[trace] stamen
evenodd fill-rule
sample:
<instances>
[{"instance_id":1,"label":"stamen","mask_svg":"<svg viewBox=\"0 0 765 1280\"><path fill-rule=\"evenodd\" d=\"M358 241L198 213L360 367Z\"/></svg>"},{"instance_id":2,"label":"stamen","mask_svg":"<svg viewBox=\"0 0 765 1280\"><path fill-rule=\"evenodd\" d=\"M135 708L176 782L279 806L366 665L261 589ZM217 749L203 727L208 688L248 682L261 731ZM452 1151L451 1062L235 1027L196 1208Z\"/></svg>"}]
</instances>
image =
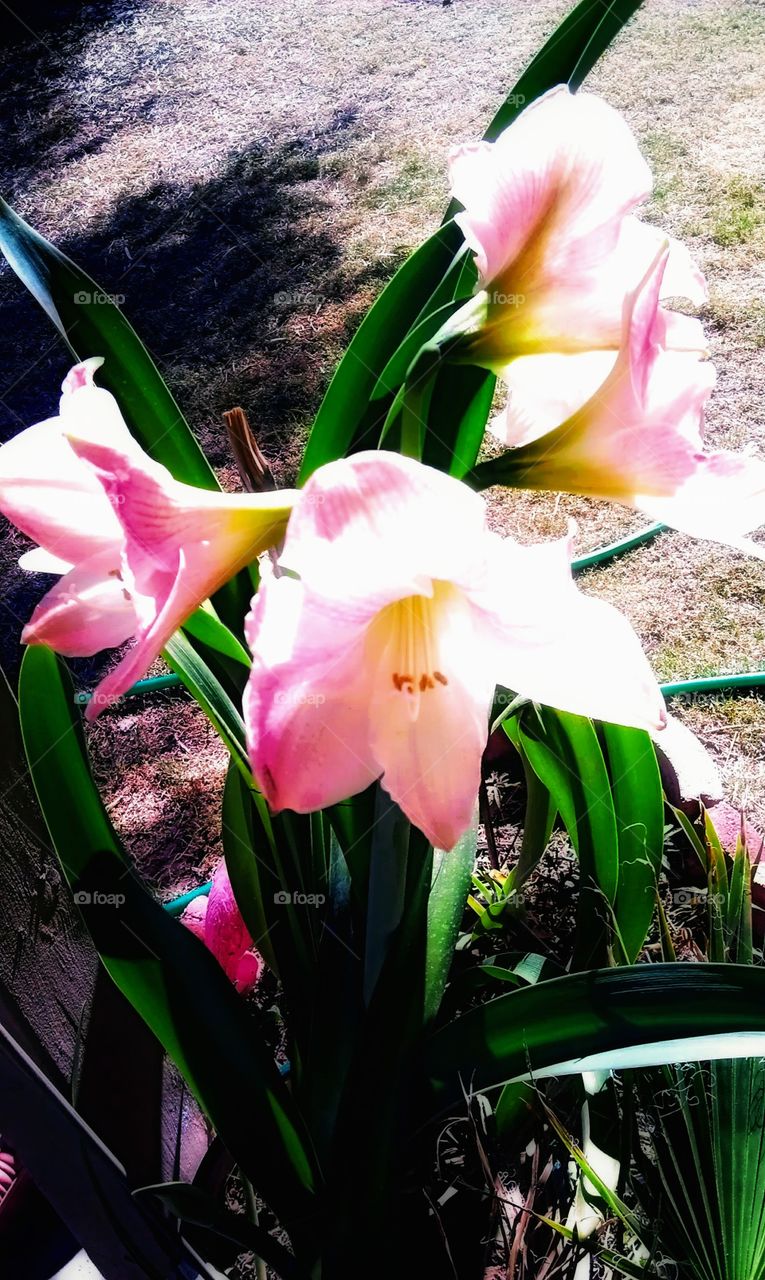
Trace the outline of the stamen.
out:
<instances>
[{"instance_id":1,"label":"stamen","mask_svg":"<svg viewBox=\"0 0 765 1280\"><path fill-rule=\"evenodd\" d=\"M413 720L419 715L419 698L429 690L448 685L448 679L436 666L439 647L439 608L444 603L439 595L440 584L436 583L433 597L410 596L390 607L396 611L395 619L392 618L391 655L398 660L396 668L390 673L394 689L407 695L408 708Z\"/></svg>"}]
</instances>

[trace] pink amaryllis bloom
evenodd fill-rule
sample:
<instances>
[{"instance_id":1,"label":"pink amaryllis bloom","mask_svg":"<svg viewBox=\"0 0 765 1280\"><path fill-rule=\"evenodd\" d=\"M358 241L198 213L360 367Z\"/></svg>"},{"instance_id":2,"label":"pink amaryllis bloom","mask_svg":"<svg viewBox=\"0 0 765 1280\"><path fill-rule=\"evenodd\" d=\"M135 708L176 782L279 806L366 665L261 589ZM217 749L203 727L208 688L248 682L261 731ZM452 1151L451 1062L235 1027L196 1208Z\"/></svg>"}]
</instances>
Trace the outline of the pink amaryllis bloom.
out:
<instances>
[{"instance_id":1,"label":"pink amaryllis bloom","mask_svg":"<svg viewBox=\"0 0 765 1280\"><path fill-rule=\"evenodd\" d=\"M500 684L555 707L619 723L657 729L665 722L664 703L636 636L625 618L609 605L579 593L570 577L570 539L528 548L487 531L483 500L460 482L411 459L384 452L366 452L319 468L302 491L291 516L278 572L262 581L245 629L254 660L244 703L252 770L274 810L312 811L358 793L376 779L435 846L449 850L472 820L495 685Z\"/></svg>"},{"instance_id":2,"label":"pink amaryllis bloom","mask_svg":"<svg viewBox=\"0 0 765 1280\"><path fill-rule=\"evenodd\" d=\"M689 534L722 542L763 558L765 549L743 536L765 523L765 460L724 450L705 451L701 435L704 407L716 380L712 366L692 351L666 347L667 316L656 306L668 252L661 251L640 285L625 301L621 349L602 374L601 385L588 397L590 370L581 370L580 390L566 406L563 422L552 430L540 430L539 399L535 374L527 402L518 383L518 395L495 429L512 449L496 462L477 467L477 475L518 487L569 492L619 501ZM555 386L557 363L567 360L575 367L567 372L569 389L580 378L575 366L594 357L538 357L545 367L549 386Z\"/></svg>"},{"instance_id":3,"label":"pink amaryllis bloom","mask_svg":"<svg viewBox=\"0 0 765 1280\"><path fill-rule=\"evenodd\" d=\"M63 574L38 605L22 635L24 643L43 643L68 656L85 656L134 638L136 643L97 688L86 713L90 719L140 679L183 621L228 579L282 537L295 495L290 491L265 494L227 494L202 490L175 481L167 469L151 460L130 435L112 395L93 383L93 372L102 362L95 358L75 367L64 382L59 415L29 428L0 448L0 510L39 546L20 561L27 568Z\"/></svg>"},{"instance_id":4,"label":"pink amaryllis bloom","mask_svg":"<svg viewBox=\"0 0 765 1280\"><path fill-rule=\"evenodd\" d=\"M207 946L241 994L254 989L261 977L264 965L238 908L225 864L221 862L214 874L209 894L197 897L186 907L180 921Z\"/></svg>"},{"instance_id":5,"label":"pink amaryllis bloom","mask_svg":"<svg viewBox=\"0 0 765 1280\"><path fill-rule=\"evenodd\" d=\"M664 239L659 231L640 222L632 212L651 191L651 174L623 117L598 97L559 86L534 102L493 142L462 146L451 155L450 167L453 195L465 208L456 218L474 255L479 275L478 293L443 327L441 338L450 339L451 357L491 368L508 383L512 400L517 362L525 362L521 374L526 392L535 379L543 413L554 418L557 397L571 398L564 381L575 368L579 384L586 370L593 391L604 375L598 359L573 367L565 358L558 361L552 386L543 356L617 352L620 343L624 297L639 284ZM669 261L662 282L662 297L682 296L699 303L706 296L703 278L680 242L670 241ZM706 349L700 325L682 320L676 327L668 313L667 344Z\"/></svg>"}]
</instances>

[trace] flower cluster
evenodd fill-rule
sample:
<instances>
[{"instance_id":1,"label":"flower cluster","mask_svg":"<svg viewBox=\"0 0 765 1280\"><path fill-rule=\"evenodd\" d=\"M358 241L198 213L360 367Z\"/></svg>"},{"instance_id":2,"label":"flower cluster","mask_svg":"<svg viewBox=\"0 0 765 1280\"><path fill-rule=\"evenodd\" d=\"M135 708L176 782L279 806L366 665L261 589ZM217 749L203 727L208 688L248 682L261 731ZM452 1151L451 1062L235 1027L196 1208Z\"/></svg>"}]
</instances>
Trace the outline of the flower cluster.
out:
<instances>
[{"instance_id":1,"label":"flower cluster","mask_svg":"<svg viewBox=\"0 0 765 1280\"><path fill-rule=\"evenodd\" d=\"M392 452L364 452L319 468L302 490L255 495L211 493L178 483L133 441L110 394L93 383L98 359L75 366L64 383L59 415L28 429L0 450L0 507L39 547L22 558L25 567L62 575L35 610L22 638L80 656L135 641L100 686L87 714L94 715L140 677L183 621L235 573L271 547L245 628L253 659L244 708L252 770L272 808L311 811L344 799L378 780L411 820L440 848L450 849L471 821L496 684L560 709L657 731L667 720L661 695L633 629L615 609L576 590L570 571L571 538L530 548L488 531L483 499L459 480ZM479 291L447 323L439 338L450 358L495 369L508 386L508 409L492 428L509 447L501 477L506 484L602 496L633 505L679 528L763 555L745 536L765 520L765 462L725 452L705 452L701 440L703 409L714 379L699 321L665 308L666 297L703 298L703 280L684 248L638 220L633 211L650 189L650 174L624 121L599 98L558 88L530 106L495 143L460 148L452 158L453 191L465 208L458 218L479 269Z\"/></svg>"}]
</instances>

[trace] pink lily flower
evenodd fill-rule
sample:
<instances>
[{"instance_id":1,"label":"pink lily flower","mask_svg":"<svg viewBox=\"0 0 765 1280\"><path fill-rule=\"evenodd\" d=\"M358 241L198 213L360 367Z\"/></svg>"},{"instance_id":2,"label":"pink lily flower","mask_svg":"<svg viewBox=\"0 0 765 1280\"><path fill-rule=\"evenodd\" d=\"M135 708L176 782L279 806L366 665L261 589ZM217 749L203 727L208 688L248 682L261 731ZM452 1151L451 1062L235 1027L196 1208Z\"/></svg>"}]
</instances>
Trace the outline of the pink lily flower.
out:
<instances>
[{"instance_id":1,"label":"pink lily flower","mask_svg":"<svg viewBox=\"0 0 765 1280\"><path fill-rule=\"evenodd\" d=\"M651 190L651 174L624 119L598 97L559 86L532 103L494 142L459 147L451 156L450 166L453 194L465 207L456 218L474 255L479 275L479 292L445 324L441 337L458 339L451 350L453 358L491 368L509 384L512 399L516 364L526 364L521 372L527 403L532 387L541 402L527 418L534 424L544 417L539 433L560 423L583 379L589 378L589 394L604 378L620 344L624 297L638 285L665 238L654 228L640 222L632 212ZM662 297L686 297L700 303L706 295L703 278L684 247L673 239L662 285ZM706 350L700 324L667 314L667 345ZM546 357L557 357L552 393ZM573 388L567 387L568 374L575 375ZM558 399L565 401L557 418Z\"/></svg>"},{"instance_id":2,"label":"pink lily flower","mask_svg":"<svg viewBox=\"0 0 765 1280\"><path fill-rule=\"evenodd\" d=\"M666 248L658 255L640 286L626 299L621 349L599 388L557 427L542 434L526 428L539 403L534 389L530 407L519 393L500 427L494 427L513 448L502 459L502 482L518 487L568 492L616 500L691 535L725 543L763 559L765 549L743 536L765 522L765 460L724 450L704 451L701 434L704 406L715 384L714 368L692 351L666 347L666 316L656 305L668 254ZM552 383L557 361L570 360L577 365L584 357L538 357ZM590 377L586 372L581 384L584 389Z\"/></svg>"},{"instance_id":3,"label":"pink lily flower","mask_svg":"<svg viewBox=\"0 0 765 1280\"><path fill-rule=\"evenodd\" d=\"M619 723L657 729L665 723L664 703L636 636L624 617L605 603L579 593L570 575L570 540L526 548L487 531L483 500L460 482L411 459L387 452L365 452L320 468L303 489L293 511L277 573L263 580L245 627L254 659L244 706L252 768L273 810L314 811L359 792L376 779L435 846L449 850L471 822L496 683L552 706Z\"/></svg>"},{"instance_id":4,"label":"pink lily flower","mask_svg":"<svg viewBox=\"0 0 765 1280\"><path fill-rule=\"evenodd\" d=\"M29 428L0 448L0 510L40 546L22 558L23 567L64 574L36 608L22 635L24 643L43 643L68 656L85 656L134 638L136 643L99 685L85 714L91 719L141 677L188 616L232 576L282 537L294 498L292 491L262 494L228 494L206 491L175 481L166 469L150 459L131 437L112 395L93 384L93 373L102 361L95 359L74 367L64 383L59 416Z\"/></svg>"},{"instance_id":5,"label":"pink lily flower","mask_svg":"<svg viewBox=\"0 0 765 1280\"><path fill-rule=\"evenodd\" d=\"M209 895L201 895L186 906L180 921L205 944L218 961L239 992L244 994L254 989L261 977L264 966L238 908L225 864L221 861L214 875Z\"/></svg>"}]
</instances>

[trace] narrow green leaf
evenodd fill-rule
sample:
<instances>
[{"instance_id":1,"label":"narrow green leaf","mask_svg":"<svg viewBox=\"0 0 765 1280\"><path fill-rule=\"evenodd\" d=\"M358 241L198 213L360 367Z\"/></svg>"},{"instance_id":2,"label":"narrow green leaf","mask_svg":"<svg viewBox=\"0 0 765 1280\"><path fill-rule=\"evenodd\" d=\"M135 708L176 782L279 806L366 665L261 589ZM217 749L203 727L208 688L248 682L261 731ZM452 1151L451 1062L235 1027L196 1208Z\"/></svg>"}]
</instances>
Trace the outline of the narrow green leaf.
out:
<instances>
[{"instance_id":1,"label":"narrow green leaf","mask_svg":"<svg viewBox=\"0 0 765 1280\"><path fill-rule=\"evenodd\" d=\"M30 772L50 836L96 947L110 975L164 1045L229 1150L286 1225L311 1207L314 1176L308 1145L291 1099L246 1007L209 951L144 890L133 874L116 837L90 773L72 687L62 663L46 648L31 646L25 654L20 677L19 702L23 738Z\"/></svg>"},{"instance_id":2,"label":"narrow green leaf","mask_svg":"<svg viewBox=\"0 0 765 1280\"><path fill-rule=\"evenodd\" d=\"M449 853L434 850L433 875L428 903L424 1009L426 1022L432 1020L437 1014L448 978L454 954L455 945L464 912L476 855L478 827L477 819Z\"/></svg>"},{"instance_id":3,"label":"narrow green leaf","mask_svg":"<svg viewBox=\"0 0 765 1280\"><path fill-rule=\"evenodd\" d=\"M748 966L668 964L659 963L571 974L513 991L465 1013L432 1035L426 1047L426 1066L442 1105L459 1098L460 1077L481 1091L514 1080L525 1080L619 1066L635 1066L705 1057L761 1056L765 1048L765 970Z\"/></svg>"},{"instance_id":4,"label":"narrow green leaf","mask_svg":"<svg viewBox=\"0 0 765 1280\"><path fill-rule=\"evenodd\" d=\"M251 664L250 655L232 631L209 609L203 607L198 609L184 622L183 631L223 657L241 665L249 671Z\"/></svg>"},{"instance_id":5,"label":"narrow green leaf","mask_svg":"<svg viewBox=\"0 0 765 1280\"><path fill-rule=\"evenodd\" d=\"M603 754L592 722L586 718L546 708L540 708L536 722L529 715L521 720L518 730L518 743L529 764L547 789L565 825L579 859L581 880L577 919L577 933L574 966L582 969L600 956L604 959L606 906L615 900L619 877L619 851L617 829L610 782Z\"/></svg>"},{"instance_id":6,"label":"narrow green leaf","mask_svg":"<svg viewBox=\"0 0 765 1280\"><path fill-rule=\"evenodd\" d=\"M611 792L618 837L619 867L617 890L613 909L616 929L628 963L634 962L642 949L652 921L664 841L664 798L656 755L649 734L637 729L605 724L600 728L600 737L609 772Z\"/></svg>"},{"instance_id":7,"label":"narrow green leaf","mask_svg":"<svg viewBox=\"0 0 765 1280\"><path fill-rule=\"evenodd\" d=\"M245 729L241 714L209 667L195 650L183 632L177 632L168 642L162 655L204 711L219 734L246 780L251 783L252 779L247 753Z\"/></svg>"}]
</instances>

